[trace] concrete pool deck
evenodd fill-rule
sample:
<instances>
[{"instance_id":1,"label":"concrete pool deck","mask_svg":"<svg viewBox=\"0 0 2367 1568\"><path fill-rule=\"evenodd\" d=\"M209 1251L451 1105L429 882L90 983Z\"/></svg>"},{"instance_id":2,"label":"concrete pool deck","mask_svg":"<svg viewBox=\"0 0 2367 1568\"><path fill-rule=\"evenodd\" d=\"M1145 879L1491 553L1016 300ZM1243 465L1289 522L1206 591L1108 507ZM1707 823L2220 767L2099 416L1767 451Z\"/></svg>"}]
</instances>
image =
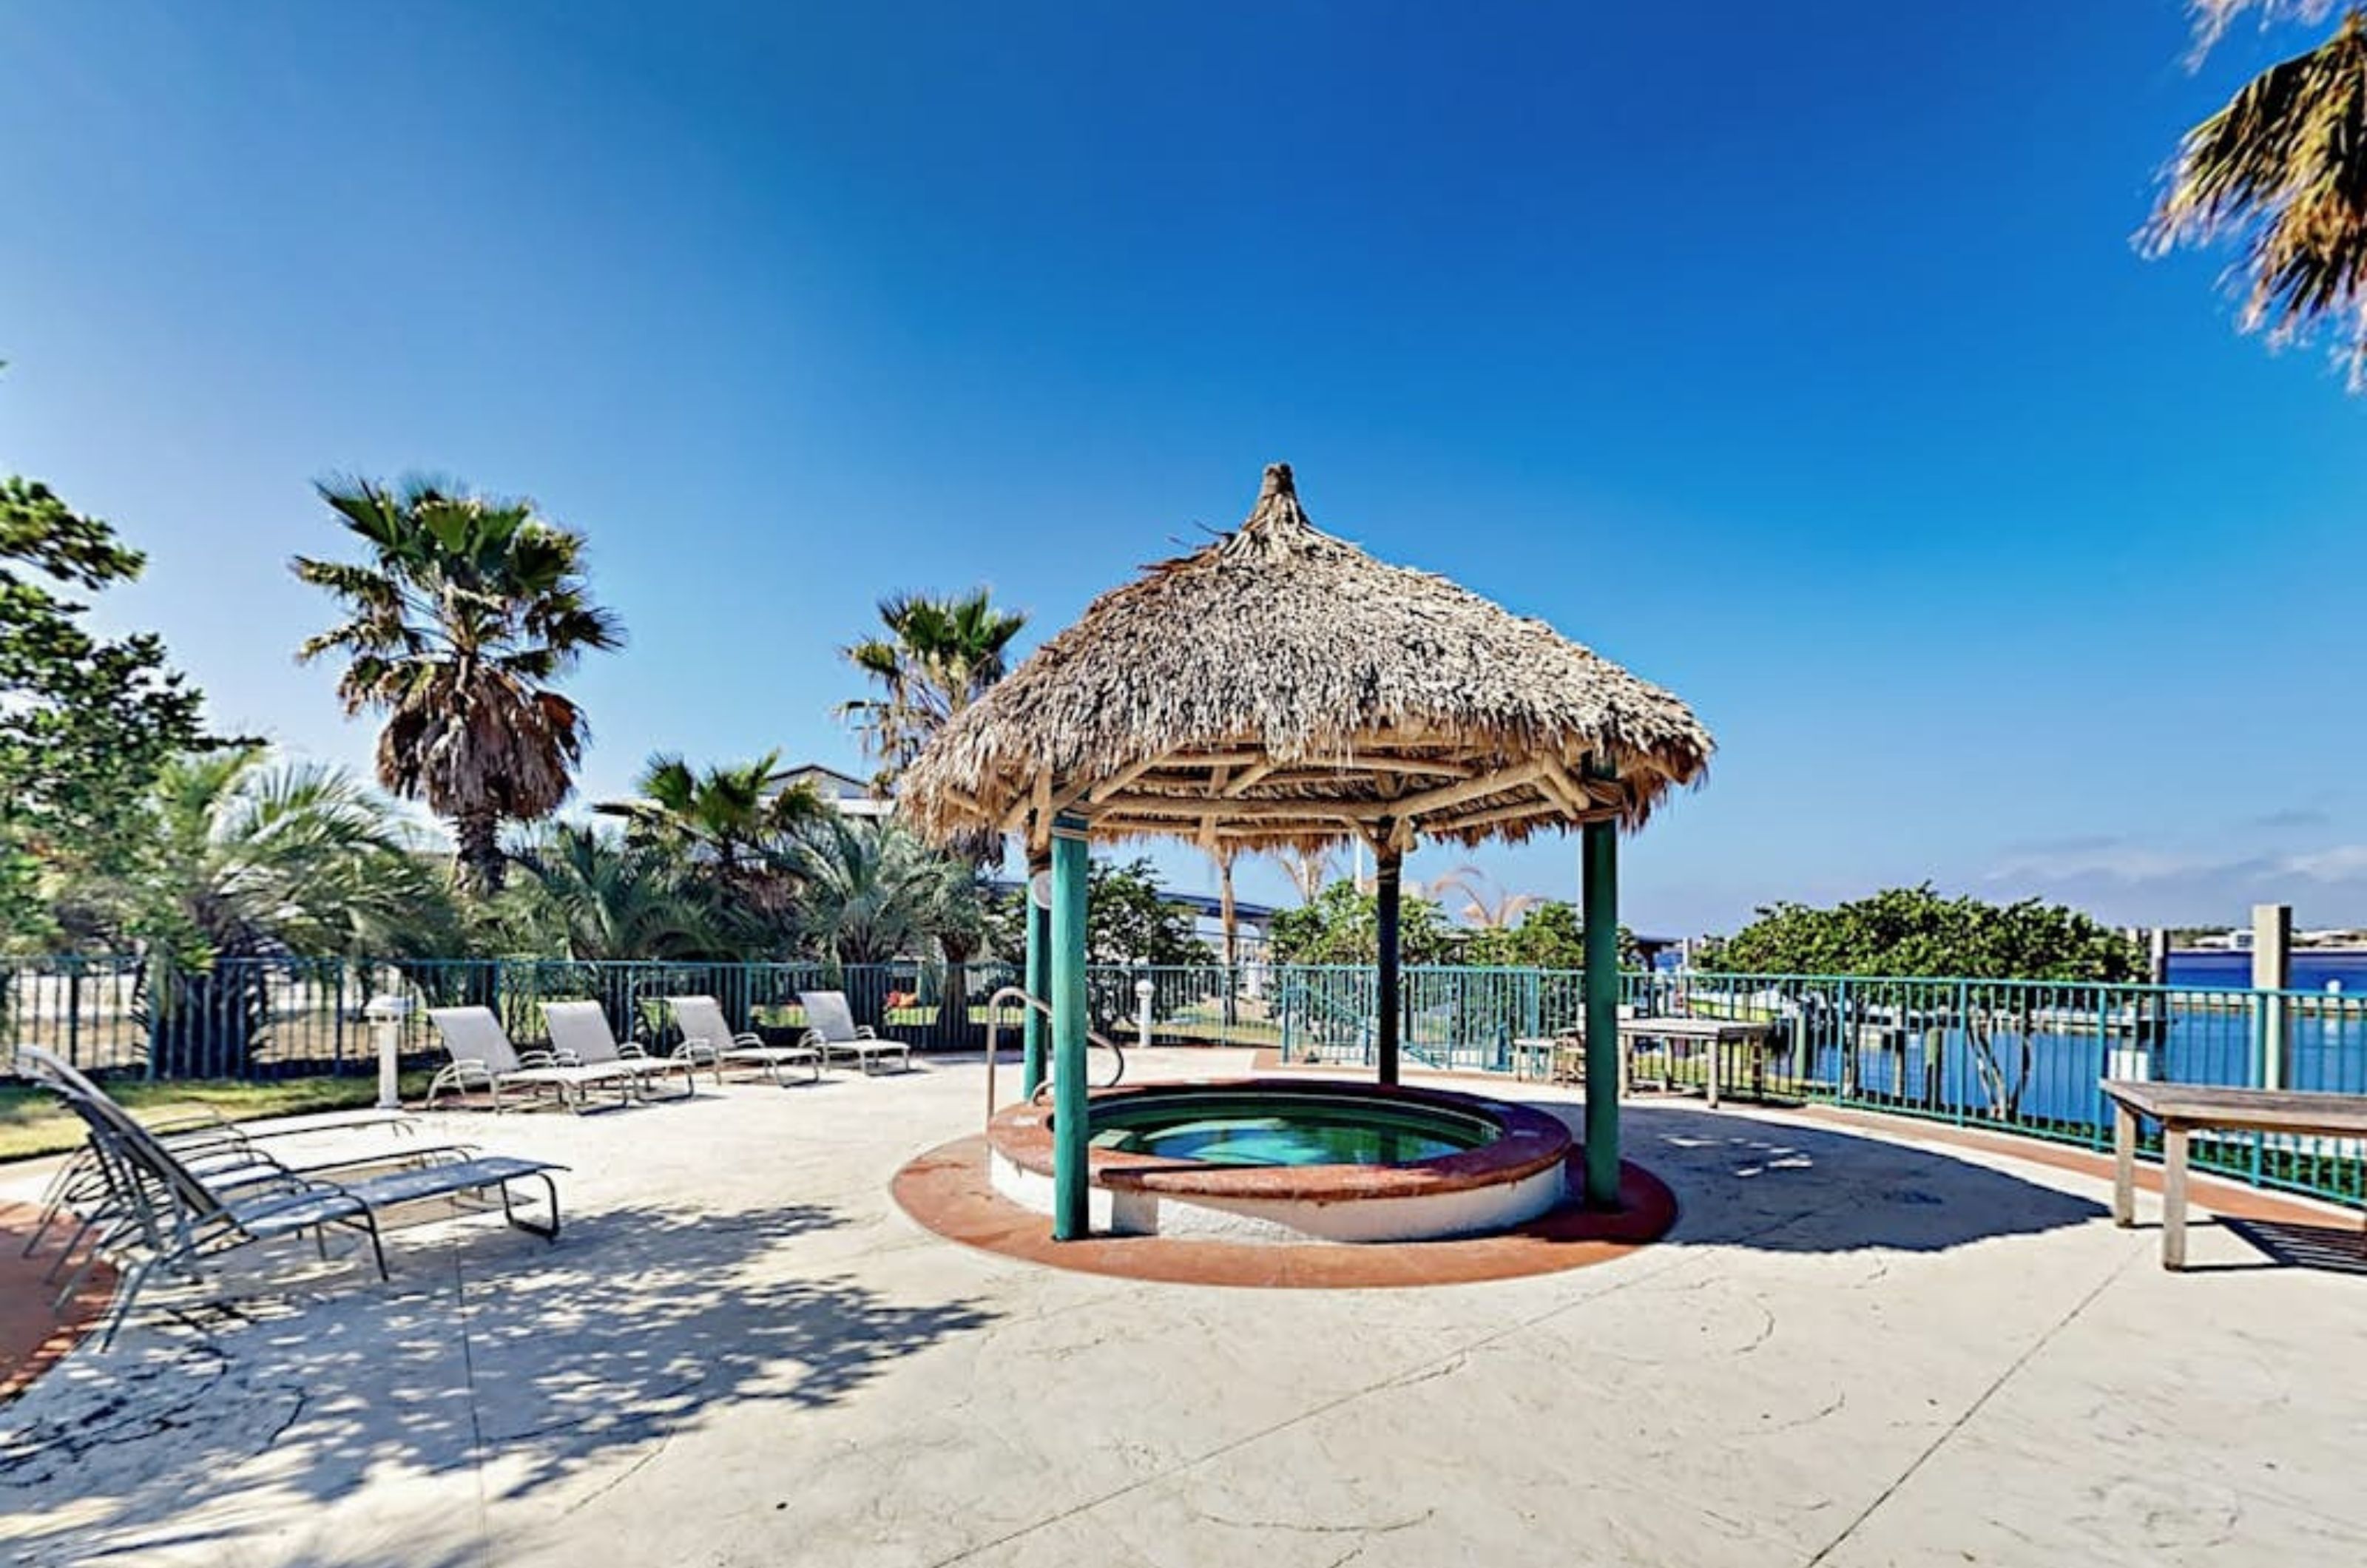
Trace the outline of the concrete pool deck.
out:
<instances>
[{"instance_id":1,"label":"concrete pool deck","mask_svg":"<svg viewBox=\"0 0 2367 1568\"><path fill-rule=\"evenodd\" d=\"M1267 1292L1107 1279L991 1257L929 1235L895 1209L889 1182L914 1153L978 1130L984 1069L973 1062L793 1089L736 1084L692 1101L591 1116L437 1114L425 1134L563 1161L568 1228L556 1247L480 1221L395 1233L390 1284L350 1258L243 1271L209 1301L159 1293L105 1355L86 1344L0 1413L0 1557L17 1561L395 1568L395 1564L781 1563L1432 1568L1447 1563L2355 1563L2367 1558L2367 1493L2350 1472L2367 1430L2367 1292L2348 1226L2197 1229L2189 1275L2159 1269L2149 1200L2134 1232L2111 1226L2102 1176L2056 1161L1798 1116L1639 1102L1627 1112L1628 1153L1676 1189L1682 1218L1663 1243L1578 1272L1437 1289ZM1177 1050L1138 1059L1143 1076L1246 1073L1250 1054ZM1571 1110L1555 1090L1504 1085L1505 1097ZM0 1176L0 1201L39 1190L29 1168ZM2320 1268L2282 1258L2332 1237Z\"/></svg>"}]
</instances>

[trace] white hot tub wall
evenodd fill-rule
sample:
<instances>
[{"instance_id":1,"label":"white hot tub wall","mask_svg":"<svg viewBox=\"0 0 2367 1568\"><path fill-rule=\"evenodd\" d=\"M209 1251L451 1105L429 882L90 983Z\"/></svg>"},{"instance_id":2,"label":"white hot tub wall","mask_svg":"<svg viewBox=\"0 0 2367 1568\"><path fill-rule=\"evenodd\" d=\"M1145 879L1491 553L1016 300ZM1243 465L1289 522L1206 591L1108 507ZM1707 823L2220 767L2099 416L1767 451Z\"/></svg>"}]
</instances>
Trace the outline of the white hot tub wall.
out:
<instances>
[{"instance_id":1,"label":"white hot tub wall","mask_svg":"<svg viewBox=\"0 0 2367 1568\"><path fill-rule=\"evenodd\" d=\"M1411 1241L1500 1231L1528 1222L1561 1203L1567 1196L1563 1168L1557 1164L1517 1181L1410 1198L1354 1200L1225 1200L1090 1188L1089 1222L1097 1232L1240 1240L1370 1242ZM997 1153L991 1159L993 1187L999 1193L1036 1212L1052 1213L1053 1182Z\"/></svg>"}]
</instances>

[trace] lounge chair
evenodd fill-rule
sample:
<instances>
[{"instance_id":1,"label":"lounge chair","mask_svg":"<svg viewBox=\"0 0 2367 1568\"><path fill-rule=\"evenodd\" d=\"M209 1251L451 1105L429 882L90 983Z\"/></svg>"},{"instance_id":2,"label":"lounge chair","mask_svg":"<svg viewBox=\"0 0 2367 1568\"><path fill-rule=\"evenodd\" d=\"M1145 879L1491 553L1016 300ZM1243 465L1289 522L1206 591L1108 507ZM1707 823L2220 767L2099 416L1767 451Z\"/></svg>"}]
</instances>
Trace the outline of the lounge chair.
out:
<instances>
[{"instance_id":1,"label":"lounge chair","mask_svg":"<svg viewBox=\"0 0 2367 1568\"><path fill-rule=\"evenodd\" d=\"M686 1043L702 1043L712 1052L719 1069L721 1065L741 1064L761 1067L776 1083L786 1084L781 1069L784 1065L803 1065L810 1070L810 1082L821 1079L822 1054L818 1047L805 1044L787 1045L767 1044L758 1033L730 1031L719 1004L711 996L665 998Z\"/></svg>"},{"instance_id":2,"label":"lounge chair","mask_svg":"<svg viewBox=\"0 0 2367 1568\"><path fill-rule=\"evenodd\" d=\"M436 1198L457 1200L496 1192L504 1220L514 1226L555 1241L561 1225L554 1164L509 1156L484 1156L456 1149L417 1151L402 1168L338 1182L284 1167L269 1177L247 1173L233 1186L191 1168L79 1072L38 1048L21 1047L18 1055L84 1122L116 1216L65 1288L62 1301L77 1290L91 1262L103 1253L119 1259L123 1269L101 1348L110 1343L147 1280L159 1269L196 1279L201 1259L252 1243L311 1231L325 1248L325 1232L334 1225L366 1236L380 1278L390 1278L379 1223L379 1212ZM528 1177L543 1182L549 1218L540 1224L521 1215L509 1184Z\"/></svg>"},{"instance_id":3,"label":"lounge chair","mask_svg":"<svg viewBox=\"0 0 2367 1568\"><path fill-rule=\"evenodd\" d=\"M485 1089L497 1113L504 1108L503 1094L511 1088L554 1090L561 1103L580 1111L586 1107L593 1088L616 1088L622 1100L629 1100L640 1074L620 1064L566 1066L550 1051L517 1052L490 1009L481 1006L427 1010L427 1013L452 1060L432 1078L425 1100L431 1111L439 1094Z\"/></svg>"},{"instance_id":4,"label":"lounge chair","mask_svg":"<svg viewBox=\"0 0 2367 1568\"><path fill-rule=\"evenodd\" d=\"M704 1042L685 1041L665 1055L652 1055L638 1043L618 1043L601 1004L595 1000L541 1003L554 1056L561 1066L620 1066L632 1074L637 1084L646 1084L651 1077L678 1071L684 1076L685 1098L696 1094L696 1069L699 1066L718 1069L714 1053Z\"/></svg>"},{"instance_id":5,"label":"lounge chair","mask_svg":"<svg viewBox=\"0 0 2367 1568\"><path fill-rule=\"evenodd\" d=\"M151 1134L187 1163L201 1168L229 1168L253 1164L256 1143L382 1125L391 1127L400 1136L415 1129L415 1120L403 1112L372 1111L345 1112L253 1126L233 1122L209 1107L194 1112L143 1123ZM37 1218L21 1249L21 1257L32 1257L57 1221L67 1212L87 1215L108 1190L95 1151L86 1145L63 1162L45 1188Z\"/></svg>"},{"instance_id":6,"label":"lounge chair","mask_svg":"<svg viewBox=\"0 0 2367 1568\"><path fill-rule=\"evenodd\" d=\"M898 1057L903 1069L911 1068L911 1047L905 1041L879 1038L870 1026L855 1024L844 993L837 991L799 991L798 998L810 1026L801 1043L821 1052L824 1067L840 1056L857 1061L866 1074L872 1073L874 1062L887 1056Z\"/></svg>"}]
</instances>

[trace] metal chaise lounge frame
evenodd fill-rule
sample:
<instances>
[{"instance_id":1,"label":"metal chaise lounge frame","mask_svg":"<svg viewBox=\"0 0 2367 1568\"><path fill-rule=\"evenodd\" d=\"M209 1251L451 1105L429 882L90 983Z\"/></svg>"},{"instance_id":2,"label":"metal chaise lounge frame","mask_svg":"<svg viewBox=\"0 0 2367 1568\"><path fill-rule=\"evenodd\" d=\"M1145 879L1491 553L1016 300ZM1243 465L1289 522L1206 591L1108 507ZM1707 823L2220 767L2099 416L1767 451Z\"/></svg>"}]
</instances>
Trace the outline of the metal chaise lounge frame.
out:
<instances>
[{"instance_id":1,"label":"metal chaise lounge frame","mask_svg":"<svg viewBox=\"0 0 2367 1568\"><path fill-rule=\"evenodd\" d=\"M427 1010L427 1014L452 1061L432 1078L425 1096L426 1108L432 1110L439 1094L481 1088L489 1093L496 1113L504 1110L503 1092L511 1087L553 1089L561 1103L580 1112L587 1106L590 1089L605 1084L617 1087L621 1100L629 1101L639 1075L635 1069L620 1064L567 1066L550 1050L518 1052L489 1007L472 1006Z\"/></svg>"},{"instance_id":2,"label":"metal chaise lounge frame","mask_svg":"<svg viewBox=\"0 0 2367 1568\"><path fill-rule=\"evenodd\" d=\"M685 1043L702 1043L714 1055L719 1080L721 1066L732 1064L753 1065L767 1074L776 1084L787 1084L780 1070L783 1064L804 1064L810 1069L810 1081L820 1081L822 1070L822 1052L811 1044L769 1045L758 1033L731 1030L719 1002L711 996L664 998Z\"/></svg>"},{"instance_id":3,"label":"metal chaise lounge frame","mask_svg":"<svg viewBox=\"0 0 2367 1568\"><path fill-rule=\"evenodd\" d=\"M684 1075L685 1099L696 1094L696 1068L705 1066L720 1076L714 1051L704 1042L685 1041L664 1055L654 1055L637 1042L618 1042L601 1003L595 1000L542 1001L541 1005L553 1055L561 1066L620 1066L632 1074L638 1087L655 1075L678 1071Z\"/></svg>"},{"instance_id":4,"label":"metal chaise lounge frame","mask_svg":"<svg viewBox=\"0 0 2367 1568\"><path fill-rule=\"evenodd\" d=\"M873 1071L872 1063L880 1056L896 1055L907 1070L911 1068L911 1046L906 1041L878 1036L871 1026L856 1024L844 991L798 991L799 1002L810 1026L801 1043L821 1052L824 1067L830 1066L833 1058L843 1055L856 1061L867 1076Z\"/></svg>"},{"instance_id":5,"label":"metal chaise lounge frame","mask_svg":"<svg viewBox=\"0 0 2367 1568\"><path fill-rule=\"evenodd\" d=\"M472 1156L457 1149L421 1151L411 1168L341 1183L284 1168L265 1179L250 1175L226 1190L192 1169L81 1073L38 1047L19 1047L19 1058L83 1120L119 1217L97 1242L61 1293L61 1302L73 1294L103 1252L127 1258L99 1348L108 1348L146 1281L159 1269L195 1280L201 1259L247 1245L311 1231L325 1258L327 1227L335 1225L365 1235L380 1279L391 1278L378 1220L380 1211L436 1198L454 1199L497 1190L505 1223L554 1242L561 1223L552 1163L504 1156ZM549 1219L541 1224L519 1214L509 1184L530 1176L542 1180Z\"/></svg>"},{"instance_id":6,"label":"metal chaise lounge frame","mask_svg":"<svg viewBox=\"0 0 2367 1568\"><path fill-rule=\"evenodd\" d=\"M272 1187L289 1175L336 1182L459 1152L451 1145L401 1147L293 1166L256 1144L272 1133L228 1137L191 1137L186 1127L179 1135L162 1135L144 1123L142 1130L163 1145L185 1167L220 1194L234 1193L250 1186ZM64 1179L55 1180L21 1255L31 1258L51 1227L62 1218L73 1217L76 1224L43 1276L53 1283L89 1240L101 1247L130 1221L119 1183L105 1164L103 1148L88 1141L61 1170ZM93 1081L76 1075L72 1080L28 1058L24 1064L32 1077L61 1095L72 1091L103 1099L119 1112L120 1109ZM384 1119L407 1127L409 1117Z\"/></svg>"},{"instance_id":7,"label":"metal chaise lounge frame","mask_svg":"<svg viewBox=\"0 0 2367 1568\"><path fill-rule=\"evenodd\" d=\"M308 1118L301 1124L253 1127L235 1122L210 1107L197 1111L143 1123L148 1132L189 1164L211 1166L255 1163L256 1143L384 1125L404 1134L415 1129L415 1119L401 1111L339 1112L332 1119ZM37 1218L19 1254L30 1258L62 1215L70 1212L85 1214L107 1195L107 1179L91 1146L85 1144L62 1164L45 1187Z\"/></svg>"}]
</instances>

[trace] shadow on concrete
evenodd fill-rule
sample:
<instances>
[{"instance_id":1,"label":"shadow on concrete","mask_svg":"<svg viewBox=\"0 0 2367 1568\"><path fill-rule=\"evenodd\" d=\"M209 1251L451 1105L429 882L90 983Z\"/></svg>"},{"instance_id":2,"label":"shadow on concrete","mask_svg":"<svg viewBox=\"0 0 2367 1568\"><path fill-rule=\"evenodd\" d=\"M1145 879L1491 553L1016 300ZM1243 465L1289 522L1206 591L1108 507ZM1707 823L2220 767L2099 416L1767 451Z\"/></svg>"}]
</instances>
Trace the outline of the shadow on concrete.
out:
<instances>
[{"instance_id":1,"label":"shadow on concrete","mask_svg":"<svg viewBox=\"0 0 2367 1568\"><path fill-rule=\"evenodd\" d=\"M2261 1256L2255 1259L2226 1262L2188 1262L2189 1272L2211 1272L2283 1268L2296 1268L2367 1278L2367 1252L2362 1252L2361 1229L2355 1224L2318 1224L2221 1216L2217 1223L2255 1248ZM2196 1223L2209 1223L2198 1214Z\"/></svg>"},{"instance_id":2,"label":"shadow on concrete","mask_svg":"<svg viewBox=\"0 0 2367 1568\"><path fill-rule=\"evenodd\" d=\"M1666 1181L1677 1193L1681 1218L1662 1245L1722 1245L1780 1252L1821 1253L1882 1248L1928 1252L2086 1224L2109 1216L2105 1205L1952 1156L1835 1130L1772 1123L1747 1113L1630 1105L1622 1109L1623 1155ZM1530 1102L1581 1130L1582 1109L1566 1102Z\"/></svg>"},{"instance_id":3,"label":"shadow on concrete","mask_svg":"<svg viewBox=\"0 0 2367 1568\"><path fill-rule=\"evenodd\" d=\"M221 1496L284 1497L283 1520L400 1476L420 1485L447 1478L457 1515L475 1518L480 1462L491 1491L515 1496L552 1483L601 1457L659 1442L719 1402L778 1404L786 1415L842 1401L895 1360L993 1321L972 1302L894 1303L846 1273L796 1278L767 1254L780 1243L846 1223L828 1207L789 1204L727 1214L646 1205L585 1215L553 1247L513 1231L456 1226L448 1244L407 1246L391 1285L348 1267L328 1290L286 1292L184 1313L178 1326L130 1329L111 1354L75 1357L0 1415L0 1557L28 1562L90 1562L158 1550L163 1536L202 1546L204 1526L176 1530L173 1523ZM435 1542L357 1542L343 1530L319 1559L323 1564L438 1561ZM273 1454L268 1474L243 1466Z\"/></svg>"}]
</instances>

